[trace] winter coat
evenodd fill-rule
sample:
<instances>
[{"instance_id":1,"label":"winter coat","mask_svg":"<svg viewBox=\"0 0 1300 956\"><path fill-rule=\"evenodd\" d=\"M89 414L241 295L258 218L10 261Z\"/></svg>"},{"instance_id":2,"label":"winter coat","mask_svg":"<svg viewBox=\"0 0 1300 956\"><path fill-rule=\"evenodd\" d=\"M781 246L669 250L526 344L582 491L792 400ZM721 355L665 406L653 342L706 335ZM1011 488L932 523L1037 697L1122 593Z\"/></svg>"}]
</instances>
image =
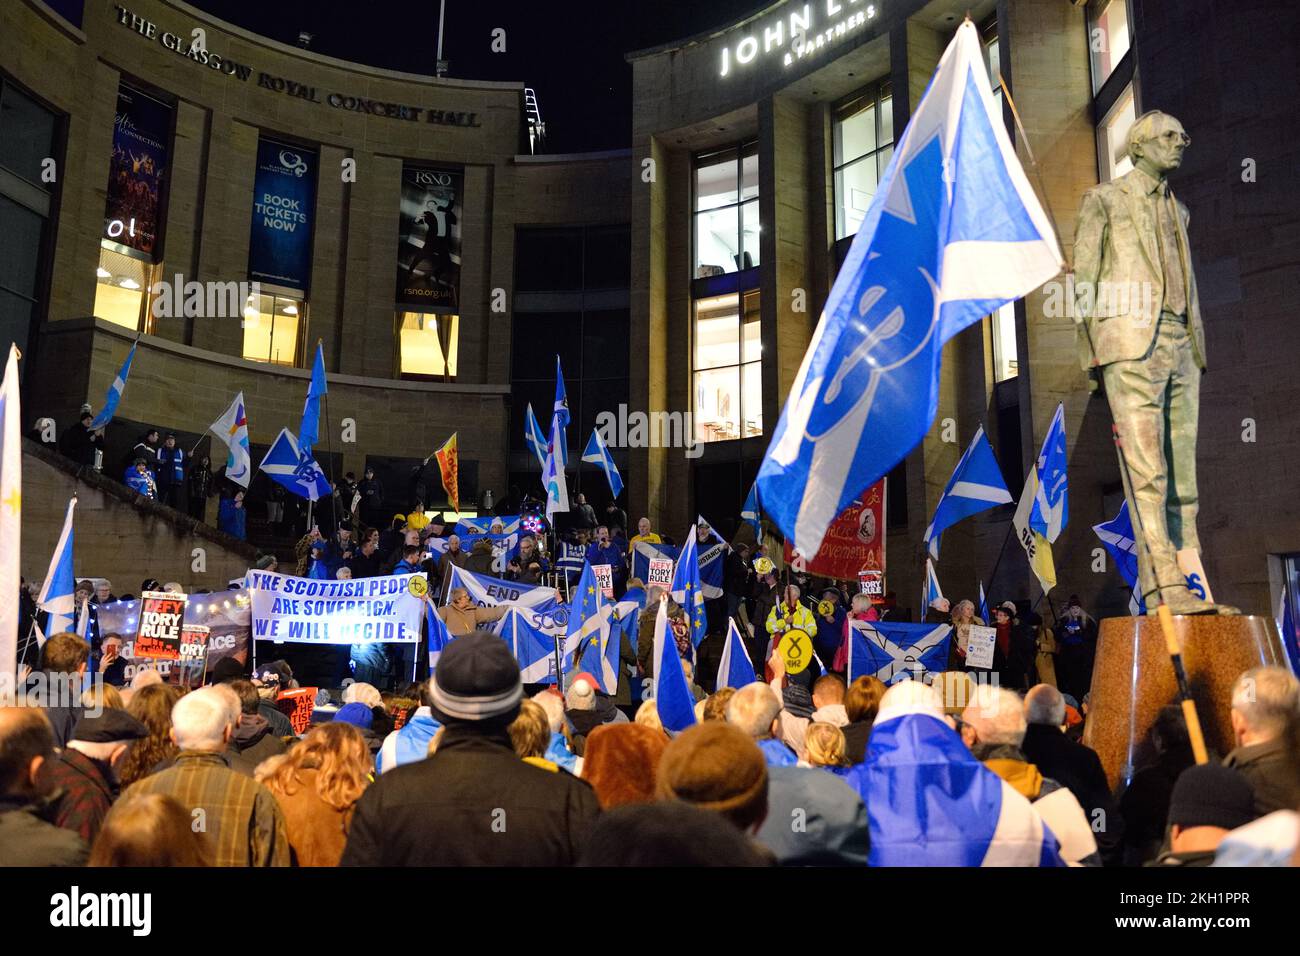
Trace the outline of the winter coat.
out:
<instances>
[{"instance_id":1,"label":"winter coat","mask_svg":"<svg viewBox=\"0 0 1300 956\"><path fill-rule=\"evenodd\" d=\"M103 448L103 435L87 429L79 420L64 432L59 441L59 450L66 457L80 465L90 467L95 464L96 450Z\"/></svg>"},{"instance_id":2,"label":"winter coat","mask_svg":"<svg viewBox=\"0 0 1300 956\"><path fill-rule=\"evenodd\" d=\"M240 540L244 540L246 536L246 509L233 498L220 498L218 513L218 529Z\"/></svg>"},{"instance_id":3,"label":"winter coat","mask_svg":"<svg viewBox=\"0 0 1300 956\"><path fill-rule=\"evenodd\" d=\"M232 758L230 768L252 777L256 768L261 762L269 757L285 753L287 748L283 740L275 734L268 720L259 714L250 715L242 714L231 740Z\"/></svg>"},{"instance_id":4,"label":"winter coat","mask_svg":"<svg viewBox=\"0 0 1300 956\"><path fill-rule=\"evenodd\" d=\"M591 785L567 773L549 772L518 759L503 728L484 733L477 726L460 724L447 728L435 755L385 773L359 800L341 862L342 866L568 866L582 854L583 842L600 809Z\"/></svg>"},{"instance_id":5,"label":"winter coat","mask_svg":"<svg viewBox=\"0 0 1300 956\"><path fill-rule=\"evenodd\" d=\"M1287 752L1281 738L1270 741L1237 747L1227 755L1223 762L1225 766L1237 769L1251 784L1255 792L1255 809L1258 817L1280 810L1293 810L1300 805L1300 785L1292 769L1292 758Z\"/></svg>"},{"instance_id":6,"label":"winter coat","mask_svg":"<svg viewBox=\"0 0 1300 956\"><path fill-rule=\"evenodd\" d=\"M977 746L974 751L984 764L1030 802L1057 839L1062 859L1071 864L1082 865L1100 865L1097 843L1088 818L1074 795L1057 781L1044 777L1039 768L1025 759L1025 755L1017 748L1009 745Z\"/></svg>"},{"instance_id":7,"label":"winter coat","mask_svg":"<svg viewBox=\"0 0 1300 956\"><path fill-rule=\"evenodd\" d=\"M318 769L300 770L290 788L290 794L273 791L285 819L287 836L293 865L304 867L337 867L346 845L348 829L356 804L339 809L326 802L318 793Z\"/></svg>"},{"instance_id":8,"label":"winter coat","mask_svg":"<svg viewBox=\"0 0 1300 956\"><path fill-rule=\"evenodd\" d=\"M157 497L157 488L153 473L147 470L141 474L133 463L125 472L123 482L128 488L146 498L153 499Z\"/></svg>"},{"instance_id":9,"label":"winter coat","mask_svg":"<svg viewBox=\"0 0 1300 956\"><path fill-rule=\"evenodd\" d=\"M497 573L493 566L495 561L491 544L487 538L480 538L474 542L470 556L464 565L464 569L477 574L496 576Z\"/></svg>"},{"instance_id":10,"label":"winter coat","mask_svg":"<svg viewBox=\"0 0 1300 956\"><path fill-rule=\"evenodd\" d=\"M157 481L159 485L167 487L184 484L186 469L186 452L179 447L171 448L164 446L157 451L158 463Z\"/></svg>"},{"instance_id":11,"label":"winter coat","mask_svg":"<svg viewBox=\"0 0 1300 956\"><path fill-rule=\"evenodd\" d=\"M868 817L863 801L854 788L834 775L815 769L786 766L768 766L768 811L766 819L756 834L756 840L774 853L780 864L788 866L843 865L866 866L870 843ZM802 826L791 827L791 819L799 819Z\"/></svg>"},{"instance_id":12,"label":"winter coat","mask_svg":"<svg viewBox=\"0 0 1300 956\"><path fill-rule=\"evenodd\" d=\"M1106 827L1096 834L1103 861L1108 865L1118 865L1122 857L1124 822L1112 794L1103 768L1096 752L1080 743L1069 740L1057 727L1043 724L1029 724L1021 749L1027 760L1034 764L1042 774L1062 784L1074 794L1089 820L1099 819L1096 811L1101 810Z\"/></svg>"},{"instance_id":13,"label":"winter coat","mask_svg":"<svg viewBox=\"0 0 1300 956\"><path fill-rule=\"evenodd\" d=\"M455 638L472 633L480 627L503 617L509 608L508 604L489 607L480 607L473 605L463 610L448 604L438 609L439 616L447 627L449 634Z\"/></svg>"},{"instance_id":14,"label":"winter coat","mask_svg":"<svg viewBox=\"0 0 1300 956\"><path fill-rule=\"evenodd\" d=\"M48 820L56 825L75 832L88 842L92 843L120 790L112 770L108 765L71 748L65 748L43 765L42 776L54 796Z\"/></svg>"},{"instance_id":15,"label":"winter coat","mask_svg":"<svg viewBox=\"0 0 1300 956\"><path fill-rule=\"evenodd\" d=\"M41 816L48 808L48 800L31 800L19 797L0 797L0 867L79 867L85 864L89 851L87 844L76 832L47 822Z\"/></svg>"}]
</instances>

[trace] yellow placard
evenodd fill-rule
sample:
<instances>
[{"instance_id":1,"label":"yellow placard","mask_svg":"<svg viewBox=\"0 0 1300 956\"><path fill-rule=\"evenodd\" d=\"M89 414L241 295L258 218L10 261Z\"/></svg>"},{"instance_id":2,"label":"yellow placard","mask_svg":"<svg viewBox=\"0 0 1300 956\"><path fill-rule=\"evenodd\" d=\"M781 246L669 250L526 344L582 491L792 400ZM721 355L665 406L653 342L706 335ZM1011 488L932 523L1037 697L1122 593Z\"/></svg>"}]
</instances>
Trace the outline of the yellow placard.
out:
<instances>
[{"instance_id":1,"label":"yellow placard","mask_svg":"<svg viewBox=\"0 0 1300 956\"><path fill-rule=\"evenodd\" d=\"M428 592L429 588L427 578L424 574L416 574L408 580L408 589L411 594L418 598L423 598Z\"/></svg>"},{"instance_id":2,"label":"yellow placard","mask_svg":"<svg viewBox=\"0 0 1300 956\"><path fill-rule=\"evenodd\" d=\"M797 674L806 669L812 660L813 652L813 643L811 638L805 631L798 629L789 629L778 643L778 650L784 662L786 674Z\"/></svg>"}]
</instances>

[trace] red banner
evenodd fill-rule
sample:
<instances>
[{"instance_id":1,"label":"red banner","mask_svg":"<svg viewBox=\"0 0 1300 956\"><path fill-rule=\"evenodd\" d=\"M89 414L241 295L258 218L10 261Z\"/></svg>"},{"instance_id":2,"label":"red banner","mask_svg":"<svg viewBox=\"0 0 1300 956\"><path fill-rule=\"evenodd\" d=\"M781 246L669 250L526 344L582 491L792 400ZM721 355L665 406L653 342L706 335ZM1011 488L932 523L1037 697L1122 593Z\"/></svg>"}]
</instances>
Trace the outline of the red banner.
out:
<instances>
[{"instance_id":1,"label":"red banner","mask_svg":"<svg viewBox=\"0 0 1300 956\"><path fill-rule=\"evenodd\" d=\"M813 575L839 580L856 581L861 571L885 572L885 498L886 478L881 478L832 522L815 557L799 564L797 568ZM785 561L791 564L795 561L791 544L786 542L784 552Z\"/></svg>"},{"instance_id":2,"label":"red banner","mask_svg":"<svg viewBox=\"0 0 1300 956\"><path fill-rule=\"evenodd\" d=\"M318 688L314 687L306 687L281 691L276 700L276 707L289 718L294 732L300 736L306 733L310 725Z\"/></svg>"},{"instance_id":3,"label":"red banner","mask_svg":"<svg viewBox=\"0 0 1300 956\"><path fill-rule=\"evenodd\" d=\"M454 433L451 437L435 454L440 470L443 486L454 509L458 514L460 510L458 480L459 472L457 434Z\"/></svg>"}]
</instances>

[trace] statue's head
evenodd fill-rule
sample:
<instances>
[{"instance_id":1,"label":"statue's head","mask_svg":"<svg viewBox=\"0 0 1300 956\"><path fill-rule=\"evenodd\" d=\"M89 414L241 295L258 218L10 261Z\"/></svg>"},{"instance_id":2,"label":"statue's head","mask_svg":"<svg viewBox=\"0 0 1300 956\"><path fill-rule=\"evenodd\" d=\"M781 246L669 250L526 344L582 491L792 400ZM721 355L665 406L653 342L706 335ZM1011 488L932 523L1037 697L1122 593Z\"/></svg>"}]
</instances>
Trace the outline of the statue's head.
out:
<instances>
[{"instance_id":1,"label":"statue's head","mask_svg":"<svg viewBox=\"0 0 1300 956\"><path fill-rule=\"evenodd\" d=\"M1183 153L1191 141L1177 118L1157 110L1147 112L1138 118L1130 128L1127 139L1127 152L1134 165L1145 168L1149 172L1163 176L1181 165Z\"/></svg>"}]
</instances>

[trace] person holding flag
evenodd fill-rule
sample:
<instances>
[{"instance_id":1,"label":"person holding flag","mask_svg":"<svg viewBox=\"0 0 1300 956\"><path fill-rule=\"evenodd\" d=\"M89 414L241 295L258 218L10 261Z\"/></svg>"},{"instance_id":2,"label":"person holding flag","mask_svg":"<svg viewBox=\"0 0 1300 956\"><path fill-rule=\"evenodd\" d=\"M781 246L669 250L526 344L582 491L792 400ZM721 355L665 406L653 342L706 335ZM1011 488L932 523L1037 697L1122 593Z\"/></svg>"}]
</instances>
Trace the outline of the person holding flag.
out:
<instances>
[{"instance_id":1,"label":"person holding flag","mask_svg":"<svg viewBox=\"0 0 1300 956\"><path fill-rule=\"evenodd\" d=\"M705 599L700 574L698 559L698 526L694 526L687 534L682 552L676 563L670 590L672 598L685 610L690 623L692 647L697 649L707 634L707 621L705 609Z\"/></svg>"},{"instance_id":2,"label":"person holding flag","mask_svg":"<svg viewBox=\"0 0 1300 956\"><path fill-rule=\"evenodd\" d=\"M78 497L74 494L68 504L62 529L36 603L47 615L44 633L46 637L74 630L76 611L74 564L74 542L73 519ZM38 643L43 644L44 640L38 629Z\"/></svg>"}]
</instances>

